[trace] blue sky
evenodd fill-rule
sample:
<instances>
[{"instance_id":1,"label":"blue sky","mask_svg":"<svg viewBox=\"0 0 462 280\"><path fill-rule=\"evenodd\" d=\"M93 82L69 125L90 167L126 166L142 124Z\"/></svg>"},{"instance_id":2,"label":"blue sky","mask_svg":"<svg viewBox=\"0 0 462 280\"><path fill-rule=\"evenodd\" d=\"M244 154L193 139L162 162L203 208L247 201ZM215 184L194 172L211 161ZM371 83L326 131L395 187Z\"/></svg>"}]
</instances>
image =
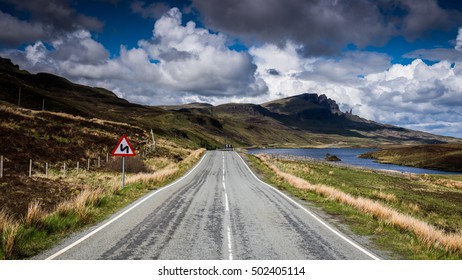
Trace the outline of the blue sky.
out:
<instances>
[{"instance_id":1,"label":"blue sky","mask_svg":"<svg viewBox=\"0 0 462 280\"><path fill-rule=\"evenodd\" d=\"M339 103L342 110L350 110L367 119L440 134L462 137L462 1L412 0L349 1L333 0L193 0L189 1L55 0L18 1L0 0L0 56L9 58L30 72L50 72L87 85L104 87L133 102L152 105L203 102L218 104L229 102L247 102L258 103L306 92L325 94Z\"/></svg>"}]
</instances>

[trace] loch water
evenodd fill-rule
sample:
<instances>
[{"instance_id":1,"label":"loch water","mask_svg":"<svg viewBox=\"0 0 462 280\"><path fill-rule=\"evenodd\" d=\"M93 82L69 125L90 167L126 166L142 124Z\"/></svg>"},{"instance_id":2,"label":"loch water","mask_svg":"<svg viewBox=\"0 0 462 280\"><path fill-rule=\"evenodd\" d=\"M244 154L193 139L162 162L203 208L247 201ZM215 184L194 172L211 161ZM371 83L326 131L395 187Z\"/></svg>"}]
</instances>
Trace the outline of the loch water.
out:
<instances>
[{"instance_id":1,"label":"loch water","mask_svg":"<svg viewBox=\"0 0 462 280\"><path fill-rule=\"evenodd\" d=\"M317 159L324 159L327 154L334 155L341 159L340 163L343 164L351 165L380 170L390 170L408 173L421 174L460 174L462 173L449 172L434 170L410 167L391 164L383 164L371 159L358 158L358 156L367 152L373 151L373 149L361 148L304 148L302 149L250 149L247 151L251 154L258 154L260 153L272 155L293 156L307 157Z\"/></svg>"}]
</instances>

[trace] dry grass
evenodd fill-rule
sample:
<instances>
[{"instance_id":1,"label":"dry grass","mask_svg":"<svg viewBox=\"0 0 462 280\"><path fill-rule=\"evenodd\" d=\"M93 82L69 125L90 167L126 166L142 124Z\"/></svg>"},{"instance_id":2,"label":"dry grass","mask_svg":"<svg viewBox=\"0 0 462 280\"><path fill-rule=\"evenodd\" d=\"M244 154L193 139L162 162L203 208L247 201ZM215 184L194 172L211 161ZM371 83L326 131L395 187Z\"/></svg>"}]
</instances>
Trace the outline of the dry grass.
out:
<instances>
[{"instance_id":1,"label":"dry grass","mask_svg":"<svg viewBox=\"0 0 462 280\"><path fill-rule=\"evenodd\" d=\"M383 191L378 191L374 190L372 193L372 195L377 197L388 202L393 202L397 201L397 198L395 194L391 194L382 192Z\"/></svg>"},{"instance_id":2,"label":"dry grass","mask_svg":"<svg viewBox=\"0 0 462 280\"><path fill-rule=\"evenodd\" d=\"M11 259L14 254L14 250L16 243L20 227L20 225L12 216L7 213L2 209L0 212L0 237L4 259Z\"/></svg>"},{"instance_id":3,"label":"dry grass","mask_svg":"<svg viewBox=\"0 0 462 280\"><path fill-rule=\"evenodd\" d=\"M2 248L5 260L6 259L10 259L13 257L16 244L20 227L19 223L12 223L3 231L2 238Z\"/></svg>"},{"instance_id":4,"label":"dry grass","mask_svg":"<svg viewBox=\"0 0 462 280\"><path fill-rule=\"evenodd\" d=\"M101 172L84 172L77 174L72 174L66 178L62 178L58 175L50 174L50 178L58 179L68 183L78 183L83 188L76 194L70 198L57 204L53 211L46 212L39 201L33 201L29 204L26 216L22 219L16 219L4 210L0 211L0 240L2 248L3 258L9 259L16 258L23 255L20 243L29 242L24 240L23 232L29 228L44 229L43 227L47 227L68 228L66 224L50 225L50 217L54 216L53 223L57 216L65 217L70 215L78 219L76 223L80 225L84 224L90 220L97 211L93 208L100 205L104 198L111 195L120 193L120 176L114 176L113 174ZM178 174L179 172L193 164L202 154L205 151L202 149L194 151L184 149L184 159L179 163L173 163L171 159L160 158L158 162L152 158L152 163L160 167L156 172L135 174L126 179L127 184L139 182L148 183L155 182L160 185Z\"/></svg>"},{"instance_id":5,"label":"dry grass","mask_svg":"<svg viewBox=\"0 0 462 280\"><path fill-rule=\"evenodd\" d=\"M4 231L14 220L11 215L8 214L5 210L6 209L2 209L1 211L0 209L0 236Z\"/></svg>"},{"instance_id":6,"label":"dry grass","mask_svg":"<svg viewBox=\"0 0 462 280\"><path fill-rule=\"evenodd\" d=\"M74 197L68 200L64 201L60 203L56 206L55 211L56 212L61 215L65 215L73 212L82 220L86 220L90 213L89 207L97 205L105 194L104 190L100 188L94 189L87 188L82 191Z\"/></svg>"},{"instance_id":7,"label":"dry grass","mask_svg":"<svg viewBox=\"0 0 462 280\"><path fill-rule=\"evenodd\" d=\"M418 205L414 203L410 203L407 205L410 211L414 213L416 213L420 212L420 208L419 205Z\"/></svg>"},{"instance_id":8,"label":"dry grass","mask_svg":"<svg viewBox=\"0 0 462 280\"><path fill-rule=\"evenodd\" d=\"M44 218L47 214L43 209L41 204L40 201L31 201L28 206L28 210L25 219L25 226L28 227L32 227L41 228L43 221Z\"/></svg>"},{"instance_id":9,"label":"dry grass","mask_svg":"<svg viewBox=\"0 0 462 280\"><path fill-rule=\"evenodd\" d=\"M356 197L329 186L312 184L300 178L288 173L282 171L270 162L270 158L260 155L257 157L270 168L280 178L284 180L291 185L298 188L313 191L329 199L355 208L363 212L371 215L377 219L383 221L388 224L407 231L412 232L425 244L439 248L443 248L448 251L462 252L462 232L454 233L447 233L432 226L427 223L409 215L403 214L377 201L362 197Z\"/></svg>"},{"instance_id":10,"label":"dry grass","mask_svg":"<svg viewBox=\"0 0 462 280\"><path fill-rule=\"evenodd\" d=\"M178 169L177 165L172 163L173 164L170 164L166 167L162 169L152 173L141 173L133 175L127 178L126 181L127 184L138 182L140 181L145 183L152 182L161 183L165 181L172 176L177 173L179 169Z\"/></svg>"},{"instance_id":11,"label":"dry grass","mask_svg":"<svg viewBox=\"0 0 462 280\"><path fill-rule=\"evenodd\" d=\"M461 181L457 181L448 179L439 179L434 182L434 183L440 185L447 187L453 188L462 189L462 183Z\"/></svg>"},{"instance_id":12,"label":"dry grass","mask_svg":"<svg viewBox=\"0 0 462 280\"><path fill-rule=\"evenodd\" d=\"M198 149L190 153L190 155L183 161L186 163L190 163L191 161L195 161L200 158L205 151L205 149L201 148L202 149Z\"/></svg>"},{"instance_id":13,"label":"dry grass","mask_svg":"<svg viewBox=\"0 0 462 280\"><path fill-rule=\"evenodd\" d=\"M173 176L179 171L179 166L175 163L171 163L163 168L152 173L141 173L133 175L127 178L126 183L130 184L131 183L139 182L140 181L145 183L154 182L160 184L166 181ZM199 149L191 152L181 163L182 164L188 166L193 162L197 161L206 149ZM165 164L166 161L165 158L158 159Z\"/></svg>"}]
</instances>

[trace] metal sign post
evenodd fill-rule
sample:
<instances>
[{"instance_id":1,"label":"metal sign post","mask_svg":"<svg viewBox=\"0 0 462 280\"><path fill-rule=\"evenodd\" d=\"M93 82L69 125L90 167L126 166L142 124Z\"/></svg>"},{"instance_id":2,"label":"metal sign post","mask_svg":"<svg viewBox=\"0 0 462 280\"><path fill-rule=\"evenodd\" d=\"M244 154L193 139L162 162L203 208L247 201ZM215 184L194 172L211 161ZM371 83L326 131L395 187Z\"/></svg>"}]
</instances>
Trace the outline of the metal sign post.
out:
<instances>
[{"instance_id":1,"label":"metal sign post","mask_svg":"<svg viewBox=\"0 0 462 280\"><path fill-rule=\"evenodd\" d=\"M124 134L119 140L117 144L114 148L112 152L112 156L121 156L122 158L122 188L124 188L125 182L125 157L130 156L136 156L136 153L126 135Z\"/></svg>"},{"instance_id":2,"label":"metal sign post","mask_svg":"<svg viewBox=\"0 0 462 280\"><path fill-rule=\"evenodd\" d=\"M124 188L125 182L125 156L123 156L122 159L122 189Z\"/></svg>"}]
</instances>

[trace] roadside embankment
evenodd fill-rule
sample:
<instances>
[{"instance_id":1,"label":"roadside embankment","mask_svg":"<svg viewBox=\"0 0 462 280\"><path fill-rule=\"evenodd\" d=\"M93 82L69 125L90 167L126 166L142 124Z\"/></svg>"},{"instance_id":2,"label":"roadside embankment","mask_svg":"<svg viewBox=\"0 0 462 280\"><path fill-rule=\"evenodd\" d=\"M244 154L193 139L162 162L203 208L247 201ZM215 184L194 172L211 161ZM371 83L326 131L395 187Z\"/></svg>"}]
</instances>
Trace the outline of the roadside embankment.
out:
<instances>
[{"instance_id":1,"label":"roadside embankment","mask_svg":"<svg viewBox=\"0 0 462 280\"><path fill-rule=\"evenodd\" d=\"M64 237L84 227L98 222L150 191L161 187L181 176L197 162L204 153L204 149L190 150L171 146L170 149L183 156L180 160L162 156L148 158L144 161L150 172L134 173L128 174L125 187L121 190L121 178L120 173L102 170L92 171L69 172L65 178L61 176L59 171L51 171L45 180L59 184L78 185L68 197L67 199L55 202L54 207L43 207L43 197L37 194L38 199L30 201L25 214L13 213L7 208L0 209L0 259L20 259L29 258L50 247ZM43 196L46 196L46 188L43 188Z\"/></svg>"},{"instance_id":2,"label":"roadside embankment","mask_svg":"<svg viewBox=\"0 0 462 280\"><path fill-rule=\"evenodd\" d=\"M260 155L256 157L250 156L253 166L259 169L271 183L321 208L343 224L347 224L356 233L369 237L379 249L394 251L394 258L421 259L462 259L462 221L460 213L462 212L462 190L445 184L438 184L439 180L429 180L428 175L408 177L392 176L368 170L357 170L342 166L335 166L327 164L273 158L268 156Z\"/></svg>"}]
</instances>

